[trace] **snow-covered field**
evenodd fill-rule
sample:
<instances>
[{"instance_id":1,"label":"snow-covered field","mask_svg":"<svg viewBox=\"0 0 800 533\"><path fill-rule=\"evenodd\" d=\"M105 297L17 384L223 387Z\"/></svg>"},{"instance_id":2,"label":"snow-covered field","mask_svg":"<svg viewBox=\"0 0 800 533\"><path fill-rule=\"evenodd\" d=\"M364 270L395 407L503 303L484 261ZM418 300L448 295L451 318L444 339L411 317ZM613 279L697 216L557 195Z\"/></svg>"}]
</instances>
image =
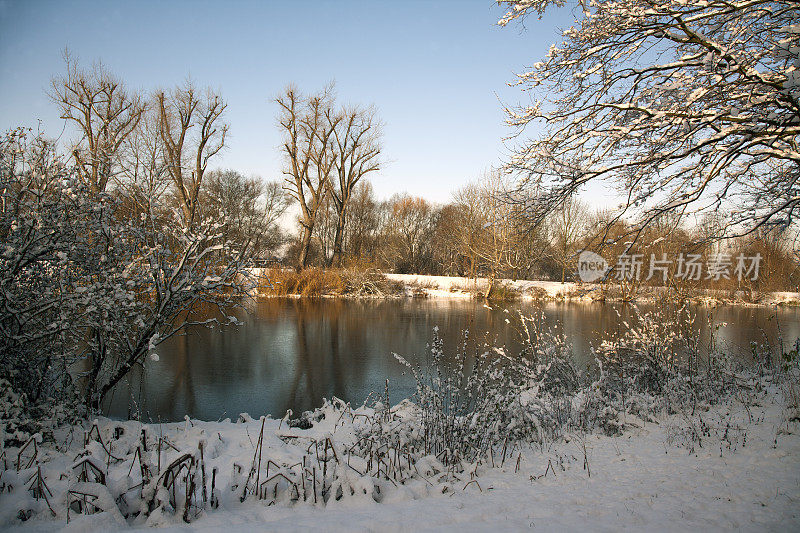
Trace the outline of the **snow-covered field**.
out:
<instances>
[{"instance_id":1,"label":"snow-covered field","mask_svg":"<svg viewBox=\"0 0 800 533\"><path fill-rule=\"evenodd\" d=\"M32 468L15 473L16 450L7 449L8 468L0 478L0 484L15 485L14 492L0 494L0 529L27 531L106 531L119 528L162 527L169 531L306 531L484 531L489 530L598 531L638 530L645 531L770 531L800 530L800 431L796 412L785 408L782 392L773 386L749 407L735 399L694 415L676 415L648 423L632 416L624 421L628 429L616 438L598 434L578 435L546 444L509 449L503 465L499 449L491 464L470 465L460 473L447 474L434 458L417 462L419 474L400 485L361 475L346 467L340 477L345 498L314 504L309 485L298 488L294 502L287 484L272 505L272 485L267 482L265 500L252 495L240 503L247 474L257 454L261 421L246 417L240 422L187 422L144 426L137 422L97 421L104 444L118 460L110 459L94 435L86 448L101 470L108 470L106 485L115 496L140 483L140 465L131 461L145 428L148 446L144 461L156 469L159 439L162 435L160 471L185 452L197 457L198 443L204 442L204 463L207 479L216 468L215 491L219 508L192 509L192 523L186 524L166 506L126 524L107 489L94 485L77 485L73 464L83 449L84 429L56 432L56 444L42 444L38 457L56 516L51 516L43 500L36 502L22 484L36 471ZM265 419L259 480L302 467L288 467L314 452L314 442L334 441L342 466L362 418L356 413L329 404L318 412L326 415L307 430L289 428L285 421ZM67 491L76 487L103 492L97 503L108 511L90 515L66 514ZM27 523L18 521L19 510L37 509ZM169 501L169 491L162 489L155 498ZM401 417L410 404L402 404L393 409ZM278 464L268 474L268 460ZM365 467L352 457L355 468Z\"/></svg>"}]
</instances>

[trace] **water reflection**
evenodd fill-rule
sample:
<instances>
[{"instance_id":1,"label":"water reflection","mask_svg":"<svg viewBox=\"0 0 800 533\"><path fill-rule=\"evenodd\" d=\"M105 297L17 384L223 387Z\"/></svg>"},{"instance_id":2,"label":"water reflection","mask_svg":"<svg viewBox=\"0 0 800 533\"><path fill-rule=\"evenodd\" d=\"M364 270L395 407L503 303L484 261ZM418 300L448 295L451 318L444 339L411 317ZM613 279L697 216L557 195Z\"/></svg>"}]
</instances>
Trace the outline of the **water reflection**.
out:
<instances>
[{"instance_id":1,"label":"water reflection","mask_svg":"<svg viewBox=\"0 0 800 533\"><path fill-rule=\"evenodd\" d=\"M458 343L464 329L471 331L468 354L480 349L483 343L505 347L512 355L521 345L512 317L518 313L543 313L546 324L563 330L572 343L575 358L582 367L592 362L591 347L604 335L615 335L632 313L631 307L599 304L549 303L542 306L522 303L490 309L477 302L457 300L319 301L277 299L254 303L250 312L240 314L243 326L212 329L198 328L164 343L157 350L159 361L148 361L146 374L137 374L116 390L108 411L110 415L124 417L138 409L147 420L181 420L185 415L201 419L234 418L241 412L282 416L288 408L296 413L319 406L323 398L337 397L359 404L372 391L383 393L385 379L389 377L391 401L398 401L413 394L413 381L391 354L396 351L413 363L424 363L433 327L437 326L445 345L452 348ZM727 323L716 335L722 347L741 358L749 357L751 342L775 341L780 334L788 342L800 336L800 309L778 309L725 307L716 309L698 308L698 313L712 313L714 323ZM701 342L707 347L710 338L707 326L701 330Z\"/></svg>"}]
</instances>

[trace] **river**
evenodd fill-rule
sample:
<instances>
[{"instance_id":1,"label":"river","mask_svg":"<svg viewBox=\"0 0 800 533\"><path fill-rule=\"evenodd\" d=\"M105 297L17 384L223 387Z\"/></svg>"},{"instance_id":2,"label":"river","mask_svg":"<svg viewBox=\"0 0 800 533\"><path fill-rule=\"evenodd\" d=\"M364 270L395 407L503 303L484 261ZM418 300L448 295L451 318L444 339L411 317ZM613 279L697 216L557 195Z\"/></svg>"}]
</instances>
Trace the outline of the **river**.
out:
<instances>
[{"instance_id":1,"label":"river","mask_svg":"<svg viewBox=\"0 0 800 533\"><path fill-rule=\"evenodd\" d=\"M467 329L470 335L468 351L482 350L484 343L504 347L510 355L520 349L518 314L541 316L544 324L564 333L572 345L574 357L581 368L593 363L591 349L601 338L617 334L634 312L631 306L595 303L543 303L523 302L486 306L481 302L465 299L318 300L298 299L271 299L252 303L247 311L239 314L242 325L210 329L201 327L163 342L156 350L157 360L148 359L145 373L137 372L116 389L106 410L110 416L125 417L138 412L144 421L174 421L189 417L210 420L236 417L240 414L283 416L289 408L296 414L319 406L324 398L337 397L358 405L372 392L383 394L387 378L392 403L414 394L414 380L392 354L397 352L411 362L424 365L434 326L451 354ZM750 342L777 342L781 337L788 346L800 335L800 308L723 307L693 307L704 319L699 327L702 344L709 345L709 319L718 326L716 338L719 347L736 358L747 361L751 356ZM640 312L649 311L648 306L641 305Z\"/></svg>"}]
</instances>

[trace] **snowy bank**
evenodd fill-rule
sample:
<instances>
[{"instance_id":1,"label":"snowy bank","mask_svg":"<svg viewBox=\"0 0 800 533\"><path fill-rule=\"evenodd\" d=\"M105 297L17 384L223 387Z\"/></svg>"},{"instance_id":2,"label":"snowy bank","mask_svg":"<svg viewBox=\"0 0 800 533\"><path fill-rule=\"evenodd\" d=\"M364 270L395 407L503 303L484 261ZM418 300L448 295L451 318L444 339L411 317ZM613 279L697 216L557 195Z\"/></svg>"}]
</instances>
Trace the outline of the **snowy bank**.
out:
<instances>
[{"instance_id":1,"label":"snowy bank","mask_svg":"<svg viewBox=\"0 0 800 533\"><path fill-rule=\"evenodd\" d=\"M449 276L434 276L424 275L384 273L387 279L401 283L411 290L418 290L430 297L462 297L467 298L471 297L477 292L486 292L488 285L488 278L473 278ZM514 280L503 279L496 282L507 286L524 297L530 298L563 299L578 299L583 297L589 287L585 285L582 287L572 281L563 283L548 281Z\"/></svg>"},{"instance_id":2,"label":"snowy bank","mask_svg":"<svg viewBox=\"0 0 800 533\"><path fill-rule=\"evenodd\" d=\"M487 293L489 282L487 278L386 273L375 270L367 272L336 270L310 269L302 276L289 269L250 268L250 274L257 284L250 292L251 296L262 298L278 297L291 298L315 297L320 298L344 298L367 299L400 297L453 298L469 299ZM509 298L519 297L524 300L577 301L623 301L622 292L614 283L605 284L530 280L499 279L494 282L505 289ZM728 291L709 289L692 289L690 299L696 303L709 305L724 304L751 306L783 305L800 306L800 292L749 293L744 291ZM635 291L633 299L639 303L655 301L668 289L664 287L643 285ZM299 277L312 287L308 290L282 289L287 274L291 277ZM277 280L271 278L270 271L277 272ZM293 279L290 285L294 286L298 281ZM314 276L321 278L315 281Z\"/></svg>"},{"instance_id":3,"label":"snowy bank","mask_svg":"<svg viewBox=\"0 0 800 533\"><path fill-rule=\"evenodd\" d=\"M205 530L247 531L258 530L300 531L315 528L326 531L511 530L534 529L548 531L582 530L615 531L629 526L638 530L790 530L800 528L800 437L797 412L787 408L780 388L767 385L752 405L733 399L693 415L677 414L649 422L629 415L625 432L614 437L595 433L567 435L552 442L496 449L491 460L450 471L433 457L417 459L413 474L393 482L389 477L363 475L370 465L349 451L375 411L368 408L353 410L339 402L328 403L305 420L310 428L288 427L286 420L255 420L243 414L238 421L205 422L195 421L156 425L98 419L93 426L61 429L53 442L40 444L37 457L54 515L43 498L36 501L28 478L36 480L36 468L15 469L17 449L6 449L6 469L0 477L0 528L23 531L106 531L111 529L161 527L168 531ZM184 502L181 496L188 469L179 470L173 489L160 488L155 495L141 488L142 464L149 466L152 477L169 478L165 473L185 456L199 459L201 446L205 496L198 494L189 507L190 525L182 522ZM139 512L133 507L142 493L160 504L126 522L121 513ZM340 466L339 476L327 487L331 497L323 504L323 477L333 481L334 462ZM95 514L80 514L78 501L89 493ZM414 406L406 402L392 408L393 416L405 417ZM81 462L88 460L105 476L104 485L95 480L96 472ZM67 524L67 502L73 503ZM198 466L192 475L200 482ZM31 512L26 523L19 519Z\"/></svg>"},{"instance_id":4,"label":"snowy bank","mask_svg":"<svg viewBox=\"0 0 800 533\"><path fill-rule=\"evenodd\" d=\"M612 284L604 290L600 284L533 280L518 280L502 279L496 281L520 296L523 300L565 300L574 301L619 300L616 287ZM416 294L434 298L471 298L477 293L485 293L489 283L487 278L469 278L463 277L384 273L386 279L404 284L408 295ZM800 292L777 292L753 295L741 291L735 292L716 290L697 290L691 297L698 303L713 304L757 305L800 305ZM635 297L636 302L645 302L654 300L666 288L660 287L642 286Z\"/></svg>"},{"instance_id":5,"label":"snowy bank","mask_svg":"<svg viewBox=\"0 0 800 533\"><path fill-rule=\"evenodd\" d=\"M0 419L0 529L90 531L152 527L173 529L246 531L256 529L392 530L519 529L534 527L545 530L692 529L795 529L800 527L800 435L800 341L775 353L764 345L753 366L745 368L716 351L702 358L695 338L671 333L673 325L692 314L683 306L672 315L668 310L640 315L623 336L604 341L594 349L598 367L579 371L563 334L546 328L534 318L521 319L527 340L520 354L507 354L503 347L486 347L485 353L473 353L464 342L448 348L435 328L424 367L394 356L416 378L415 396L390 408L388 388L356 409L336 398L294 419L289 411L282 420L241 415L235 420L151 424L104 419L56 428L43 424L39 433L27 436L19 405L0 402L4 414Z\"/></svg>"}]
</instances>

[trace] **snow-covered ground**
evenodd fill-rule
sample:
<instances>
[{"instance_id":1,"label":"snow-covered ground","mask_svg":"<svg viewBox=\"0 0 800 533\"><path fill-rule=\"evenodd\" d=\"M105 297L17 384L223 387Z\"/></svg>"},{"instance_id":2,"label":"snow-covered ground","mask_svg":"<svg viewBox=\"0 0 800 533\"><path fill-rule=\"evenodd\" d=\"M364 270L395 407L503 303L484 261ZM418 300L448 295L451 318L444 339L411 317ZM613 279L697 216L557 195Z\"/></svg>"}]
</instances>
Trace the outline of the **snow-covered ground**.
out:
<instances>
[{"instance_id":1,"label":"snow-covered ground","mask_svg":"<svg viewBox=\"0 0 800 533\"><path fill-rule=\"evenodd\" d=\"M477 291L485 292L489 281L485 278L474 279L463 277L384 273L387 279L401 283L406 286L409 292L418 291L432 298L469 298ZM534 280L514 280L504 279L498 281L520 294L523 299L543 299L558 300L591 301L600 297L600 286L596 284ZM779 304L800 305L800 292L773 292L763 296L757 305L774 305ZM732 300L728 291L705 291L704 296L697 296L698 300L707 303L724 302L742 304L750 304L741 297ZM654 287L643 291L637 300L648 300L660 288Z\"/></svg>"},{"instance_id":2,"label":"snow-covered ground","mask_svg":"<svg viewBox=\"0 0 800 533\"><path fill-rule=\"evenodd\" d=\"M488 285L488 281L485 277L476 279L464 277L384 273L387 279L401 283L408 287L421 290L429 297L471 297L474 291L485 291ZM565 282L518 280L498 280L524 296L530 296L535 295L537 291L544 291L540 293L549 298L560 299L573 297L578 298L593 287L586 285L579 287L575 282Z\"/></svg>"},{"instance_id":3,"label":"snow-covered ground","mask_svg":"<svg viewBox=\"0 0 800 533\"><path fill-rule=\"evenodd\" d=\"M487 278L470 278L466 277L384 273L385 278L403 285L406 296L423 295L430 298L472 298L476 292L485 293L488 286ZM501 279L496 282L509 288L525 300L551 300L592 301L602 298L602 288L599 284L534 280L519 280ZM738 305L800 305L800 292L776 292L758 295L758 301L754 303L748 300L742 291L732 299L730 291L706 290L692 298L699 303L734 303ZM643 287L635 299L640 302L652 300L662 287ZM266 271L262 268L250 268L252 277L257 278ZM604 295L613 300L613 294ZM291 295L288 297L299 297L299 295ZM254 290L253 295L258 295Z\"/></svg>"},{"instance_id":4,"label":"snow-covered ground","mask_svg":"<svg viewBox=\"0 0 800 533\"><path fill-rule=\"evenodd\" d=\"M734 400L693 416L674 416L647 423L634 417L626 420L628 430L616 438L597 434L577 436L545 445L510 449L502 467L499 451L494 468L484 463L449 478L420 468L422 475L396 487L350 473L355 495L315 505L311 497L293 502L281 497L274 506L253 496L240 503L244 478L256 454L261 422L246 417L244 422L188 422L146 426L133 422L98 421L101 433L113 456L130 458L145 426L148 436L147 462L157 465L155 439L163 434L161 469L185 451L196 455L199 442L204 441L206 474L216 468L219 508L204 510L187 525L178 516L157 512L127 525L117 510L89 515L72 514L66 523L67 490L76 484L71 465L83 448L82 432L56 434L62 452L47 444L41 446L39 458L57 516L52 518L41 501L38 513L23 524L16 518L20 509L33 504L30 493L21 487L0 496L0 529L27 531L92 531L159 526L168 531L406 531L498 531L521 530L562 531L617 531L624 529L644 531L790 531L800 529L800 430L794 412L785 408L781 392L773 388L751 407ZM261 480L268 459L280 464L299 462L313 440L333 439L341 453L352 440L359 418L328 406L322 410L327 416L307 430L289 428L284 421L265 420ZM137 484L139 466L127 459L110 463L107 484L115 493ZM12 466L0 478L0 483L18 483L31 474L30 470L18 476ZM88 448L104 468L102 444L90 442ZM375 500L374 486L382 487L379 504ZM114 440L114 428L121 428L124 433ZM234 474L234 464L241 465L243 474Z\"/></svg>"}]
</instances>

